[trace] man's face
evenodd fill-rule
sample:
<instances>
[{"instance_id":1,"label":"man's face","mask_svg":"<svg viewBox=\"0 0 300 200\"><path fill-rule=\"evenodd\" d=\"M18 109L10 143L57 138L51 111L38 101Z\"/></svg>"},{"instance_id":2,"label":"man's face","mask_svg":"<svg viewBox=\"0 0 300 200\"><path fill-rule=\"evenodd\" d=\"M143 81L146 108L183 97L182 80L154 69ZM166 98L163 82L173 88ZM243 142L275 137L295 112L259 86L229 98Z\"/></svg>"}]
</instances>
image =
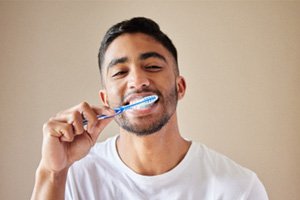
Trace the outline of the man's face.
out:
<instances>
[{"instance_id":1,"label":"man's face","mask_svg":"<svg viewBox=\"0 0 300 200\"><path fill-rule=\"evenodd\" d=\"M140 33L133 34L124 34L116 38L109 46L105 54L102 71L105 90L100 92L103 102L111 107L116 107L134 102L146 96L152 95L156 95L160 98L155 103L145 107L128 110L115 118L116 122L124 129L139 135L147 135L155 132L159 130L165 125L175 112L178 98L182 97L185 90L185 86L184 79L175 73L175 60L166 48L150 36Z\"/></svg>"}]
</instances>

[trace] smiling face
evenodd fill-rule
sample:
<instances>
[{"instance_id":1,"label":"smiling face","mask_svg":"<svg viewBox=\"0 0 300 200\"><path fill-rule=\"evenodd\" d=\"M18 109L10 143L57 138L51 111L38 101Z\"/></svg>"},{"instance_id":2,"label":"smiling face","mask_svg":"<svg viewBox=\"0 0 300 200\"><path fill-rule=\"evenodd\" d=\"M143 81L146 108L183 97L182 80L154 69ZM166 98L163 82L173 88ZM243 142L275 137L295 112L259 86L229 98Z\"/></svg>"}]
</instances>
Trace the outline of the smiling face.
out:
<instances>
[{"instance_id":1,"label":"smiling face","mask_svg":"<svg viewBox=\"0 0 300 200\"><path fill-rule=\"evenodd\" d=\"M129 110L114 118L121 128L138 135L147 135L158 131L165 125L174 114L176 110L177 100L183 97L185 90L185 82L183 78L177 74L176 67L176 62L168 50L162 45L150 36L140 33L124 34L116 38L109 46L105 54L102 69L103 81L105 89L99 92L104 103L112 107L116 107L134 102L146 96L152 95L156 94L159 98L155 103L148 106Z\"/></svg>"}]
</instances>

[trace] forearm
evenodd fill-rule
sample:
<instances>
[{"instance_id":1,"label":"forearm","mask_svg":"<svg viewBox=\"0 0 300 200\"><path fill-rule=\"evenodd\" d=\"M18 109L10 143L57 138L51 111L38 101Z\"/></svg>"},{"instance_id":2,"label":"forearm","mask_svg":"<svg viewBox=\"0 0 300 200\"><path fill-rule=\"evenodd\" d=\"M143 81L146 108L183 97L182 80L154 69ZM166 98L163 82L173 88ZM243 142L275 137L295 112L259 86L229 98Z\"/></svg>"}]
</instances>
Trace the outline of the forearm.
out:
<instances>
[{"instance_id":1,"label":"forearm","mask_svg":"<svg viewBox=\"0 0 300 200\"><path fill-rule=\"evenodd\" d=\"M62 172L56 173L48 171L47 170L42 168L43 167L38 167L37 171L36 172L35 183L32 195L31 200L41 200L39 199L48 200L63 200L64 198L65 188L67 176L68 169L63 170Z\"/></svg>"}]
</instances>

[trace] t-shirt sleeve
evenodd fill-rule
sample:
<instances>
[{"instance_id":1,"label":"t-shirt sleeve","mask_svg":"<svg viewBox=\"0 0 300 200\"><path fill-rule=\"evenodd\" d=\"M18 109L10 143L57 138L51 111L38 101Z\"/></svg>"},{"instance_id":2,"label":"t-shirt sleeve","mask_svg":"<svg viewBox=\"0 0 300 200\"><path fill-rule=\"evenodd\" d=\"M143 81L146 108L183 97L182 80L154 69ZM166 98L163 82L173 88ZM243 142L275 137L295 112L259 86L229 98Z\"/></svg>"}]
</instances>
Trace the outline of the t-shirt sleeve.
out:
<instances>
[{"instance_id":1,"label":"t-shirt sleeve","mask_svg":"<svg viewBox=\"0 0 300 200\"><path fill-rule=\"evenodd\" d=\"M251 183L249 189L248 194L246 199L249 200L267 200L269 199L266 191L265 188L257 176L258 175L254 175Z\"/></svg>"}]
</instances>

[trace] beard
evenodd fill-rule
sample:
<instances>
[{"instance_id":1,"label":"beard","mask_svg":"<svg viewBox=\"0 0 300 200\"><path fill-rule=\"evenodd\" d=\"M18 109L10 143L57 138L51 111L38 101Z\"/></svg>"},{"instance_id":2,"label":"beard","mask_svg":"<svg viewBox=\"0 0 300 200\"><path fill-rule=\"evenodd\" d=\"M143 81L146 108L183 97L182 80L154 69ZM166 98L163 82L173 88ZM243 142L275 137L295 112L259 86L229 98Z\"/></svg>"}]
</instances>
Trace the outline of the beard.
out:
<instances>
[{"instance_id":1,"label":"beard","mask_svg":"<svg viewBox=\"0 0 300 200\"><path fill-rule=\"evenodd\" d=\"M159 97L159 101L155 103L161 103L163 108L163 109L159 116L152 117L150 120L148 116L139 117L138 122L139 123L134 123L130 121L130 119L126 116L126 112L115 117L115 120L118 125L122 128L129 132L133 133L139 136L146 136L154 133L160 130L166 125L173 114L175 113L177 105L178 99L178 94L176 88L176 86L173 86L164 97L159 91L150 91L155 93ZM151 92L148 90L146 91L140 91L143 92Z\"/></svg>"}]
</instances>

